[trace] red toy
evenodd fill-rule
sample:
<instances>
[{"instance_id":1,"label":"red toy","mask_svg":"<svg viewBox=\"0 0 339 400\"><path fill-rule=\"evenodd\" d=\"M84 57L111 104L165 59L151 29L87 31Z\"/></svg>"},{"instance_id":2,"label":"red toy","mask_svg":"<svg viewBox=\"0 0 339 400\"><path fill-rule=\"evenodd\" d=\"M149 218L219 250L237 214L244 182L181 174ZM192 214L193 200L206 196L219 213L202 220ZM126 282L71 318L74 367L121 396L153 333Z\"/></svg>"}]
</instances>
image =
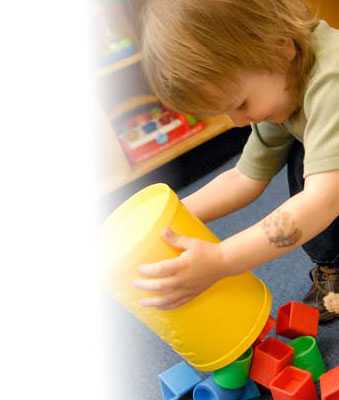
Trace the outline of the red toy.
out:
<instances>
[{"instance_id":1,"label":"red toy","mask_svg":"<svg viewBox=\"0 0 339 400\"><path fill-rule=\"evenodd\" d=\"M321 399L324 400L339 400L339 365L320 376L320 381Z\"/></svg>"},{"instance_id":2,"label":"red toy","mask_svg":"<svg viewBox=\"0 0 339 400\"><path fill-rule=\"evenodd\" d=\"M274 400L317 400L317 394L315 385L313 382L311 372L306 371L292 366L288 366L281 371L272 381L270 385L270 389Z\"/></svg>"},{"instance_id":3,"label":"red toy","mask_svg":"<svg viewBox=\"0 0 339 400\"><path fill-rule=\"evenodd\" d=\"M121 118L120 124L119 122L116 127L113 120L112 125L118 133L118 137L122 147L131 163L137 163L148 159L160 152L200 131L204 128L204 122L193 120L190 116L186 116L168 109L161 105L157 108L153 107L150 111L144 110L138 114L128 117L128 121Z\"/></svg>"},{"instance_id":4,"label":"red toy","mask_svg":"<svg viewBox=\"0 0 339 400\"><path fill-rule=\"evenodd\" d=\"M271 316L270 315L261 333L258 337L256 341L254 342L253 347L263 342L268 334L272 330L276 323L275 319Z\"/></svg>"},{"instance_id":5,"label":"red toy","mask_svg":"<svg viewBox=\"0 0 339 400\"><path fill-rule=\"evenodd\" d=\"M319 310L311 306L298 302L292 301L279 307L278 312L276 331L278 335L284 336L292 339L301 336L311 336L316 337L318 332L319 316Z\"/></svg>"},{"instance_id":6,"label":"red toy","mask_svg":"<svg viewBox=\"0 0 339 400\"><path fill-rule=\"evenodd\" d=\"M252 360L252 364L250 372L250 378L268 389L273 378L283 369L288 365L292 364L294 351L291 347L279 340L271 337L254 347L254 355Z\"/></svg>"},{"instance_id":7,"label":"red toy","mask_svg":"<svg viewBox=\"0 0 339 400\"><path fill-rule=\"evenodd\" d=\"M169 123L177 118L175 113L170 111L166 111L168 112L164 112L159 119L159 121L161 125L165 125L169 124Z\"/></svg>"}]
</instances>

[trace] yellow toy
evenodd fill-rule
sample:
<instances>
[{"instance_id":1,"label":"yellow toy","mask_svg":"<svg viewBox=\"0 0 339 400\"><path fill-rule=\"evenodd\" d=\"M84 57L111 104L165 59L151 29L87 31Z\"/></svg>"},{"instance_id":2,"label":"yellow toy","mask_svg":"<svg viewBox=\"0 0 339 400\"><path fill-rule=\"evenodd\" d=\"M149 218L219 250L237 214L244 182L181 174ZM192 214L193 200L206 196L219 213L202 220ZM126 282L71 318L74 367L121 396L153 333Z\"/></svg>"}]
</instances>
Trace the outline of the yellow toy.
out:
<instances>
[{"instance_id":1,"label":"yellow toy","mask_svg":"<svg viewBox=\"0 0 339 400\"><path fill-rule=\"evenodd\" d=\"M168 245L161 237L162 231L168 227L180 234L211 241L216 243L219 239L197 218L190 213L172 190L166 184L155 184L144 189L134 195L111 214L104 223L105 263L107 267L106 283L116 299L157 334L194 367L202 371L213 371L224 367L239 358L255 341L265 326L271 310L271 293L264 283L251 273L247 272L240 275L223 278L191 301L175 309L166 311L153 308L145 308L139 305L140 299L153 295L133 287L132 282L139 277L138 270L139 265L151 263L177 256L180 251Z\"/></svg>"}]
</instances>

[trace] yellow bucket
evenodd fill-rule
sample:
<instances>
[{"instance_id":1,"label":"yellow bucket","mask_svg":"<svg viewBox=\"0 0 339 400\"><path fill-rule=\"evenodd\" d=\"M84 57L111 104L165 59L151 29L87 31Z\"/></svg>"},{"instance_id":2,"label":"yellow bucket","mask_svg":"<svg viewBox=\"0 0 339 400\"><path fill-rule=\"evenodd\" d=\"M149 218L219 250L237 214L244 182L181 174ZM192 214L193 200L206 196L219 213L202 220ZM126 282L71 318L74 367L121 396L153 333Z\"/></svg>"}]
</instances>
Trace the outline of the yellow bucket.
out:
<instances>
[{"instance_id":1,"label":"yellow bucket","mask_svg":"<svg viewBox=\"0 0 339 400\"><path fill-rule=\"evenodd\" d=\"M117 300L166 342L195 368L202 371L212 371L222 368L236 360L251 346L263 329L271 311L271 294L263 282L249 272L222 279L191 301L173 310L161 310L153 308L144 308L138 304L139 300L152 294L133 287L132 281L141 277L136 270L140 264L151 263L177 256L179 251L165 243L161 236L162 229L169 227L177 233L214 242L220 241L198 218L192 215L168 186L160 183L149 186L135 194L112 213L104 223L105 264L108 268L105 280Z\"/></svg>"}]
</instances>

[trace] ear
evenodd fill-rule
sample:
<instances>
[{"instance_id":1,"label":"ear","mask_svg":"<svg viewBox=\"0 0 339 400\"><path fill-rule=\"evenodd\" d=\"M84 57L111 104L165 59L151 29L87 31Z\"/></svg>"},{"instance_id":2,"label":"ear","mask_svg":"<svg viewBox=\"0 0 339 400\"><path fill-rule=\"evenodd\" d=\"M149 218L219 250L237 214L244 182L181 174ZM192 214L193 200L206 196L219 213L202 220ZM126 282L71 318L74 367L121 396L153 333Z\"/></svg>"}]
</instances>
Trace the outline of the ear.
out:
<instances>
[{"instance_id":1,"label":"ear","mask_svg":"<svg viewBox=\"0 0 339 400\"><path fill-rule=\"evenodd\" d=\"M294 40L291 38L289 38L285 40L284 46L284 50L288 60L291 62L293 61L296 56L296 48Z\"/></svg>"}]
</instances>

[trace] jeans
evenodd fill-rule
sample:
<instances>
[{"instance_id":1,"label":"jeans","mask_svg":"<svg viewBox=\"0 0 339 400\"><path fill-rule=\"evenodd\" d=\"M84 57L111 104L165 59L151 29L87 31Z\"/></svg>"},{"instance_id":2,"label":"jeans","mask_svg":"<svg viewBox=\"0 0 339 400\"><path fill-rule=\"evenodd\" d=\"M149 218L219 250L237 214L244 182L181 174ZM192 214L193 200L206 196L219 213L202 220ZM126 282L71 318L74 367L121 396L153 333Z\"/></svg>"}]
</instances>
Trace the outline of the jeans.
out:
<instances>
[{"instance_id":1,"label":"jeans","mask_svg":"<svg viewBox=\"0 0 339 400\"><path fill-rule=\"evenodd\" d=\"M314 264L324 265L339 268L339 216L331 224L331 225L318 235L303 245L303 248ZM292 196L303 190L304 186L303 170L304 150L303 145L298 141L296 139L291 148L288 159L287 167L287 171L290 195Z\"/></svg>"}]
</instances>

